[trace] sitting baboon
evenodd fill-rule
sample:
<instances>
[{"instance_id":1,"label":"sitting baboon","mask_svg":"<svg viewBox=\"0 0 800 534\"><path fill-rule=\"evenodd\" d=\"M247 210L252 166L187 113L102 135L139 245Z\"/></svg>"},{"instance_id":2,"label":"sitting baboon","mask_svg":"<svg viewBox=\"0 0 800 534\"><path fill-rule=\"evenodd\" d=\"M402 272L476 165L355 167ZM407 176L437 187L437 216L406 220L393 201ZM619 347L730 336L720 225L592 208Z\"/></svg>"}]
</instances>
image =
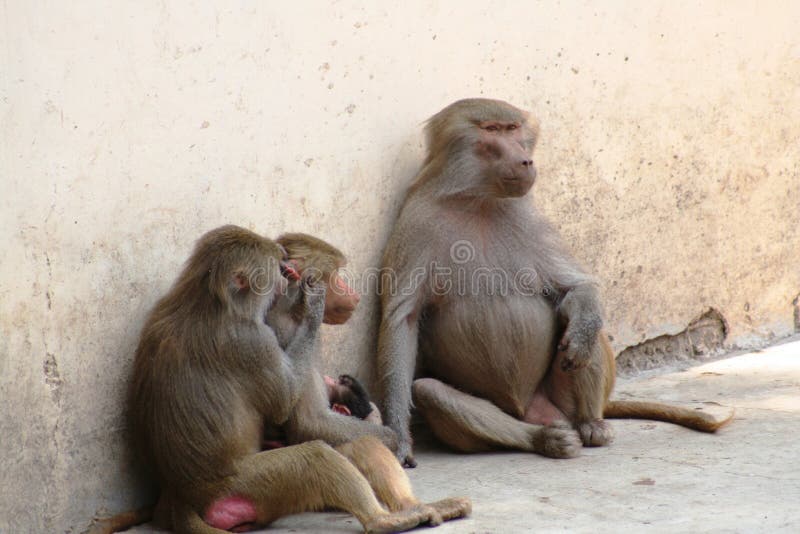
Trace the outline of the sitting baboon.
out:
<instances>
[{"instance_id":1,"label":"sitting baboon","mask_svg":"<svg viewBox=\"0 0 800 534\"><path fill-rule=\"evenodd\" d=\"M338 451L319 440L260 453L264 425L285 425L295 414L297 404L307 395L314 371L315 346L324 311L325 290L307 278L296 285L292 298L293 332L280 340L266 318L288 298L289 284L281 275L284 252L278 244L242 228L226 225L202 236L173 288L156 304L145 324L135 356L133 378L128 397L130 424L137 448L153 471L168 503L162 509L177 532L214 533L266 524L284 515L330 507L353 513L368 532L403 531L425 522L435 525L446 519L468 514L469 502L464 499L447 499L431 505L420 504L410 491L410 485L389 451L370 435L342 445Z\"/></svg>"},{"instance_id":2,"label":"sitting baboon","mask_svg":"<svg viewBox=\"0 0 800 534\"><path fill-rule=\"evenodd\" d=\"M660 419L710 432L724 424L704 413L652 403L608 402L615 378L614 356L602 327L602 313L595 282L567 252L558 234L532 205L528 193L537 177L531 154L538 138L538 126L521 110L498 100L469 99L456 102L432 117L426 127L427 157L405 200L383 256L382 307L378 359L384 394L386 423L399 434L398 458L409 467L415 465L409 428L411 399L439 438L457 450L468 452L504 448L532 451L552 457L574 457L582 446L604 445L612 439L612 430L602 417L636 417ZM419 350L423 377L413 382Z\"/></svg>"},{"instance_id":3,"label":"sitting baboon","mask_svg":"<svg viewBox=\"0 0 800 534\"><path fill-rule=\"evenodd\" d=\"M278 430L266 425L267 437L273 437L283 432L288 445L318 439L335 446L365 435L371 435L380 439L393 451L396 447L396 439L394 431L387 427L360 418L348 417L330 410L329 390L318 369L311 375L288 420ZM345 256L336 248L322 240L306 234L293 233L280 236L276 241L285 249L288 266L298 274L292 278L303 276L316 281L325 288L325 317L330 324L342 324L348 320L357 306L359 299L358 292L347 284L337 271L346 264ZM295 329L299 327L295 309L302 306L302 288L298 283L290 281L287 291L271 309L267 315L267 321L274 329L280 344L284 347L295 335ZM317 368L321 362L314 362Z\"/></svg>"}]
</instances>

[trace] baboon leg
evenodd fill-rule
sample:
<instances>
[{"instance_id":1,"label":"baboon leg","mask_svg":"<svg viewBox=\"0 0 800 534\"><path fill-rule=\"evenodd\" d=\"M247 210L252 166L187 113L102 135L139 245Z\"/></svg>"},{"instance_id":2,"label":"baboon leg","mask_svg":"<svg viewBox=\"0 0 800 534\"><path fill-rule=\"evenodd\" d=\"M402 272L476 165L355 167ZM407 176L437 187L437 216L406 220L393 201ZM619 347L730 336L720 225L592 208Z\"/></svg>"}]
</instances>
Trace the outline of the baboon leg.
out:
<instances>
[{"instance_id":1,"label":"baboon leg","mask_svg":"<svg viewBox=\"0 0 800 534\"><path fill-rule=\"evenodd\" d=\"M392 452L377 439L371 436L365 436L334 448L345 457L364 475L378 498L391 511L397 511L421 504L414 495L409 479Z\"/></svg>"},{"instance_id":2,"label":"baboon leg","mask_svg":"<svg viewBox=\"0 0 800 534\"><path fill-rule=\"evenodd\" d=\"M585 446L600 446L608 444L613 438L613 429L603 418L603 410L614 383L614 355L604 334L600 334L598 341L593 348L588 365L582 369L563 371L558 354L554 360L545 384L548 396L555 406L561 410L577 430Z\"/></svg>"},{"instance_id":3,"label":"baboon leg","mask_svg":"<svg viewBox=\"0 0 800 534\"><path fill-rule=\"evenodd\" d=\"M414 494L408 476L391 451L376 438L371 436L365 436L351 442L341 445L335 448L353 463L365 477L379 499L390 511L395 512L416 507L429 515L429 525L434 526L444 521L468 515L471 511L471 502L465 498L449 498L429 504L422 504Z\"/></svg>"},{"instance_id":4,"label":"baboon leg","mask_svg":"<svg viewBox=\"0 0 800 534\"><path fill-rule=\"evenodd\" d=\"M299 445L266 451L243 458L237 464L237 473L230 481L231 494L241 496L253 503L257 511L257 524L267 524L282 516L330 507L343 510L352 514L361 522L367 532L397 532L410 529L431 520L430 514L421 509L415 508L389 513L380 505L367 480L347 458L322 441L314 441Z\"/></svg>"},{"instance_id":5,"label":"baboon leg","mask_svg":"<svg viewBox=\"0 0 800 534\"><path fill-rule=\"evenodd\" d=\"M563 458L577 456L581 444L574 431L567 425L556 423L550 426L532 425L516 419L488 401L462 392L436 379L423 378L415 381L412 388L414 403L422 414L435 435L443 442L460 452L476 452L501 449L514 449L534 452L554 458Z\"/></svg>"}]
</instances>

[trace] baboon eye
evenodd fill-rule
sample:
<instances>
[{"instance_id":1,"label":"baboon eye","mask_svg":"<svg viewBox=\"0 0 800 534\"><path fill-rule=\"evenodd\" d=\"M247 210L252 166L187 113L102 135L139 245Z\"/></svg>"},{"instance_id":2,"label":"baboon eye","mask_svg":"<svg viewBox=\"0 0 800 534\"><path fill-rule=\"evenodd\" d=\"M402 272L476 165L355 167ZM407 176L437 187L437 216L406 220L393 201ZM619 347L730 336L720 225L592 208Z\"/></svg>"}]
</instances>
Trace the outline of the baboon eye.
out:
<instances>
[{"instance_id":1,"label":"baboon eye","mask_svg":"<svg viewBox=\"0 0 800 534\"><path fill-rule=\"evenodd\" d=\"M488 131L495 132L499 130L499 129L498 125L492 124L488 125L484 128Z\"/></svg>"},{"instance_id":2,"label":"baboon eye","mask_svg":"<svg viewBox=\"0 0 800 534\"><path fill-rule=\"evenodd\" d=\"M515 124L511 124L507 126L507 129L510 131L516 130L519 127Z\"/></svg>"}]
</instances>

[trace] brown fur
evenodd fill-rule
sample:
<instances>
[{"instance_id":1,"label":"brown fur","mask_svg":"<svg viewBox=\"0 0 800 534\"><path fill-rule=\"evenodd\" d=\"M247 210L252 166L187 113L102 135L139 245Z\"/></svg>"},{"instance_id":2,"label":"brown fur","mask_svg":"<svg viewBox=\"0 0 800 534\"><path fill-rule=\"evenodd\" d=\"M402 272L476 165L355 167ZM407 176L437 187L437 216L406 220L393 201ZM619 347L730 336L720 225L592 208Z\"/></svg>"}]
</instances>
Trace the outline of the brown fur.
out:
<instances>
[{"instance_id":1,"label":"brown fur","mask_svg":"<svg viewBox=\"0 0 800 534\"><path fill-rule=\"evenodd\" d=\"M469 99L456 102L432 117L426 127L427 154L423 167L409 191L383 256L382 319L379 336L378 359L385 399L385 420L399 435L398 457L408 465L414 465L409 430L409 410L412 400L439 438L460 451L474 451L507 448L527 450L554 457L574 457L582 446L606 445L614 436L603 416L650 416L699 429L694 411L656 405L606 404L614 384L614 357L602 328L602 312L595 283L567 251L556 231L533 207L527 194L537 175L531 157L539 130L528 114L504 102L486 99ZM463 286L491 272L506 284ZM413 381L419 355L426 378ZM442 272L452 273L449 282L440 278Z\"/></svg>"},{"instance_id":2,"label":"brown fur","mask_svg":"<svg viewBox=\"0 0 800 534\"><path fill-rule=\"evenodd\" d=\"M352 512L368 532L402 531L424 523L434 524L470 513L469 501L458 499L424 506L414 498L404 473L385 471L377 460L361 465L319 440L259 453L264 426L283 429L294 444L322 436L339 445L359 435L365 435L342 450L348 454L394 459L392 452L369 434L377 434L393 445L395 437L390 429L367 423L355 430L333 428L342 421L317 416L322 380L315 368L317 331L323 316L325 292L307 277L290 288L278 272L284 250L271 241L238 227L226 226L203 235L173 289L159 301L145 325L137 353L129 396L130 420L137 448L154 470L163 494L158 506L96 522L93 534L126 528L151 518L179 532L218 533L202 519L207 508L221 497L240 496L256 505L255 524L266 524L284 515L330 507ZM396 485L405 507L384 494ZM381 498L392 510L384 509L370 484L375 484ZM270 324L270 318L280 318L277 326ZM327 399L321 400L327 413Z\"/></svg>"},{"instance_id":3,"label":"brown fur","mask_svg":"<svg viewBox=\"0 0 800 534\"><path fill-rule=\"evenodd\" d=\"M95 518L90 525L82 534L108 534L123 531L137 525L150 521L153 516L154 507L148 506L139 509L118 514L112 517L104 518Z\"/></svg>"},{"instance_id":4,"label":"brown fur","mask_svg":"<svg viewBox=\"0 0 800 534\"><path fill-rule=\"evenodd\" d=\"M277 242L287 251L287 259L295 265L297 269L315 281L323 281L326 285L326 294L325 311L323 323L336 325L343 324L349 320L356 308L360 300L358 292L347 284L338 271L346 265L347 260L343 253L332 245L316 237L301 233L289 233L279 236Z\"/></svg>"},{"instance_id":5,"label":"brown fur","mask_svg":"<svg viewBox=\"0 0 800 534\"><path fill-rule=\"evenodd\" d=\"M691 410L687 408L672 406L656 402L640 401L619 401L609 400L604 410L604 417L612 419L646 419L678 424L697 431L713 433L729 423L733 417L732 413L724 419L720 420L705 412Z\"/></svg>"},{"instance_id":6,"label":"brown fur","mask_svg":"<svg viewBox=\"0 0 800 534\"><path fill-rule=\"evenodd\" d=\"M453 498L424 505L413 494L408 478L395 462L393 452L387 447L396 448L396 440L393 430L366 420L345 416L330 410L330 394L318 369L320 363L315 360L315 366L307 378L307 387L283 428L288 444L305 442L314 439L320 439L333 446L353 463L366 478L379 500L392 512L420 514L432 527L444 521L469 514L472 506L467 498ZM292 238L280 237L279 241L287 250L288 259L295 261L302 274L307 277L307 270L315 269L324 273L322 280L330 280L336 273L325 270L332 266L341 267L346 261L341 252L323 241L304 234L290 234ZM282 311L296 309L302 298L301 287L293 284L268 315L267 322L275 328L278 339L290 340L297 334L293 331L298 326L290 321L295 314ZM327 285L325 311L329 309L327 300L332 296L331 285Z\"/></svg>"},{"instance_id":7,"label":"brown fur","mask_svg":"<svg viewBox=\"0 0 800 534\"><path fill-rule=\"evenodd\" d=\"M303 384L313 368L316 334L323 315L324 293L304 290L300 294L308 311L286 347L280 347L264 316L284 289L277 269L282 253L275 244L241 228L223 227L203 236L174 288L159 302L145 326L137 354L130 396L131 420L140 450L155 467L158 481L171 500L173 527L184 532L220 532L201 520L205 509L216 499L229 495L241 495L254 503L258 511L257 523L268 523L282 515L332 506L352 512L368 530L405 529L428 519L421 514L388 514L379 504L366 480L348 460L320 441L259 453L262 424L282 424L289 419L307 387Z\"/></svg>"},{"instance_id":8,"label":"brown fur","mask_svg":"<svg viewBox=\"0 0 800 534\"><path fill-rule=\"evenodd\" d=\"M297 262L298 270L305 272L307 276L314 275L328 276L346 264L346 258L342 252L332 245L316 237L302 233L287 233L277 237L276 242L285 248L288 260Z\"/></svg>"},{"instance_id":9,"label":"brown fur","mask_svg":"<svg viewBox=\"0 0 800 534\"><path fill-rule=\"evenodd\" d=\"M289 444L294 444L316 439L320 439L334 446L342 444L362 436L375 436L393 451L396 447L396 437L391 429L371 422L343 415L330 410L329 394L320 371L321 362L314 358L311 371L304 381L305 386L287 421L281 425ZM317 280L328 281L325 286L325 314L329 311L329 299L338 299L344 295L335 295L335 289L330 286L331 275L336 275L335 270L327 270L333 266L337 268L345 263L345 258L336 248L317 238L303 234L285 234L277 240L287 250L287 259L296 262L299 271L306 277L308 271L323 272L326 276ZM303 302L302 286L291 283L286 293L267 314L267 323L274 329L280 344L284 346L297 336L296 331L300 325L295 311ZM352 305L354 309L357 304L356 300Z\"/></svg>"},{"instance_id":10,"label":"brown fur","mask_svg":"<svg viewBox=\"0 0 800 534\"><path fill-rule=\"evenodd\" d=\"M467 515L472 511L470 501L465 498L452 498L423 505L413 494L408 478L396 462L392 452L396 447L396 437L391 429L372 422L369 417L365 420L347 416L331 411L329 391L319 370L319 363L315 360L313 368L306 380L308 385L283 428L288 444L301 443L314 439L324 440L350 460L366 478L377 497L391 512L420 515L433 527L444 521ZM277 240L287 249L288 260L295 260L304 277L309 269L315 269L326 274L322 279L329 281L325 310L327 315L329 308L327 300L332 296L330 280L335 280L336 272L326 270L335 264L337 269L347 262L341 252L319 239L303 234L286 234ZM290 339L297 335L293 331L297 326L286 320L293 314L281 311L294 309L301 298L300 287L292 285L267 317L267 322L275 328L278 339Z\"/></svg>"}]
</instances>

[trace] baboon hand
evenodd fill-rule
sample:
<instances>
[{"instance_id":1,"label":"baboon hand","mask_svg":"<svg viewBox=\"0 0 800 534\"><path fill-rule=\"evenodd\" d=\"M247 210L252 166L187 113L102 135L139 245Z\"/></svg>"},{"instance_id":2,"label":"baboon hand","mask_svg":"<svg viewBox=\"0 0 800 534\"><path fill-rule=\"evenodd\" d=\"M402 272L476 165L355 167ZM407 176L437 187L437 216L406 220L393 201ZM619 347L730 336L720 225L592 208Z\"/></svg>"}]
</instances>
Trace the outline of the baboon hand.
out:
<instances>
[{"instance_id":1,"label":"baboon hand","mask_svg":"<svg viewBox=\"0 0 800 534\"><path fill-rule=\"evenodd\" d=\"M587 366L590 360L602 322L598 317L590 316L579 320L570 322L557 348L557 356L562 371L573 371L581 369Z\"/></svg>"},{"instance_id":2,"label":"baboon hand","mask_svg":"<svg viewBox=\"0 0 800 534\"><path fill-rule=\"evenodd\" d=\"M403 440L401 439L398 444L396 452L396 456L403 467L414 468L418 465L413 455L413 447L410 440Z\"/></svg>"},{"instance_id":3,"label":"baboon hand","mask_svg":"<svg viewBox=\"0 0 800 534\"><path fill-rule=\"evenodd\" d=\"M321 324L324 314L326 290L325 284L313 281L311 277L306 276L301 279L300 286L303 295L304 303L304 316L310 328L316 329Z\"/></svg>"},{"instance_id":4,"label":"baboon hand","mask_svg":"<svg viewBox=\"0 0 800 534\"><path fill-rule=\"evenodd\" d=\"M560 367L562 371L575 371L583 368L587 366L589 362L591 354L590 350L586 347L584 343L574 341L568 338L565 334L558 346L558 350L557 357L560 363Z\"/></svg>"}]
</instances>

